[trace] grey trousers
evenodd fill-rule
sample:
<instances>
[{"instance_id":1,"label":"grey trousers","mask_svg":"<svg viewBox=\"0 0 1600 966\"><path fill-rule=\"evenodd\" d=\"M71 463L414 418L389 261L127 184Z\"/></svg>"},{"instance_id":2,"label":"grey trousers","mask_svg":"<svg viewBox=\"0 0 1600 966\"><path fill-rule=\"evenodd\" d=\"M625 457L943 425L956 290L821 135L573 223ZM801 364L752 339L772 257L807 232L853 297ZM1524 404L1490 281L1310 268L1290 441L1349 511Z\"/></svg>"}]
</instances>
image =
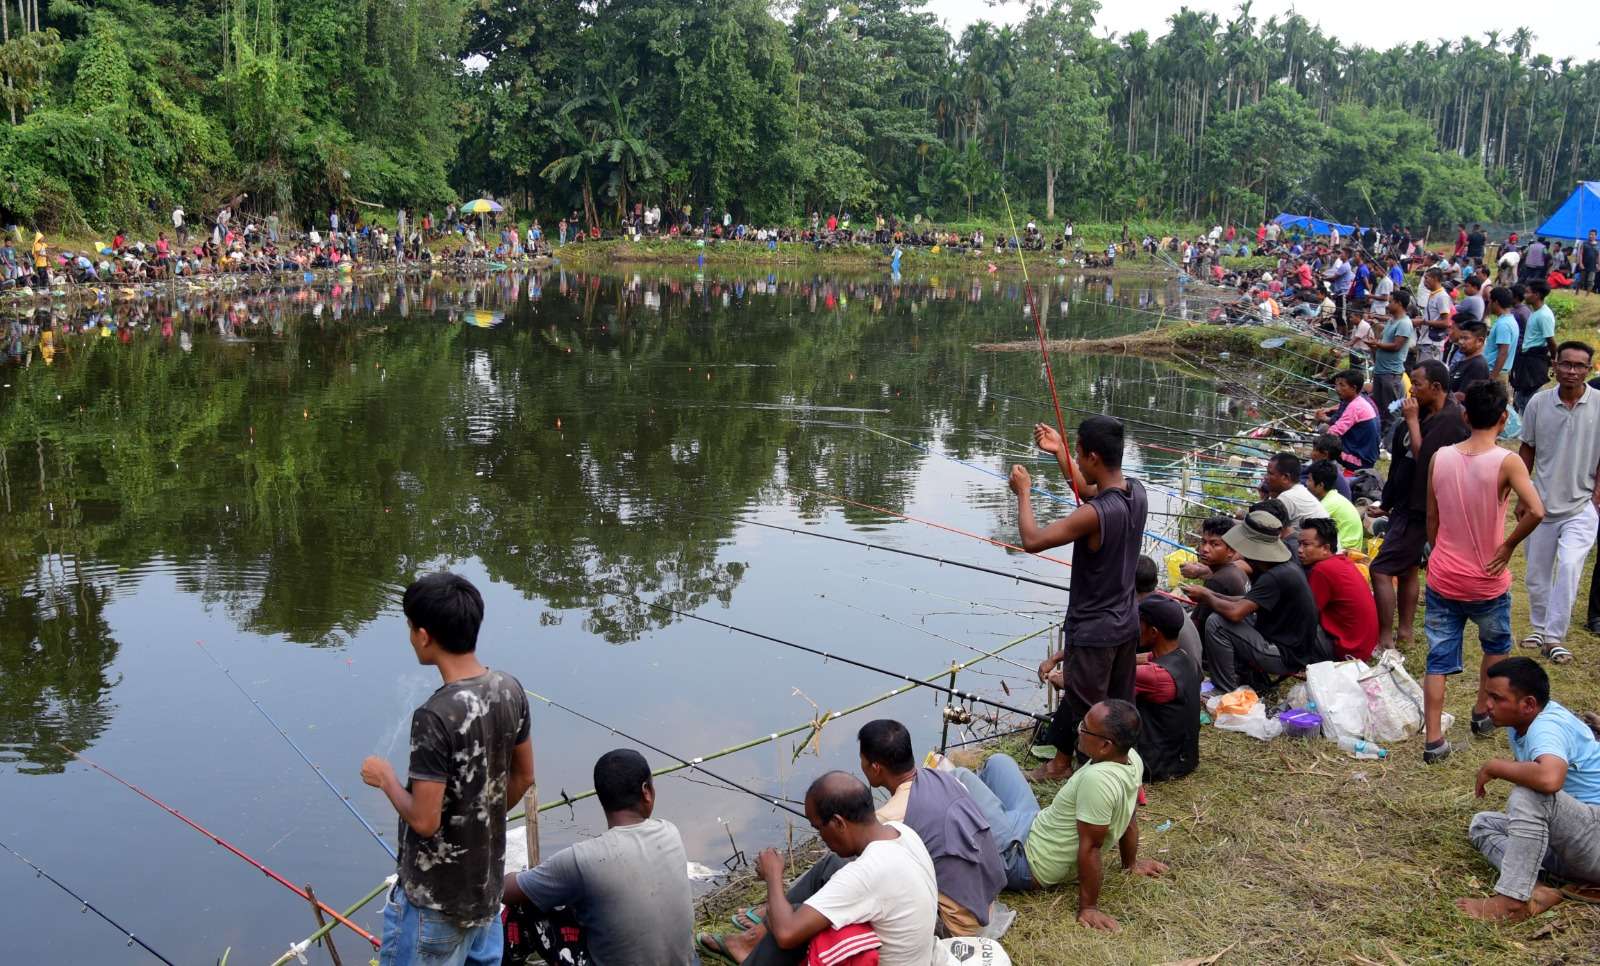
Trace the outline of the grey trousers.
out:
<instances>
[{"instance_id":1,"label":"grey trousers","mask_svg":"<svg viewBox=\"0 0 1600 966\"><path fill-rule=\"evenodd\" d=\"M1298 670L1283 656L1280 646L1264 638L1251 622L1235 622L1227 620L1217 613L1212 613L1207 619L1203 637L1203 651L1213 684L1220 695L1241 687L1243 676L1282 676Z\"/></svg>"},{"instance_id":2,"label":"grey trousers","mask_svg":"<svg viewBox=\"0 0 1600 966\"><path fill-rule=\"evenodd\" d=\"M838 870L844 868L849 862L830 852L792 884L786 892L786 896L792 906L798 906L818 892ZM803 946L794 950L784 950L779 947L769 930L744 962L744 966L804 966L807 956L807 948Z\"/></svg>"},{"instance_id":3,"label":"grey trousers","mask_svg":"<svg viewBox=\"0 0 1600 966\"><path fill-rule=\"evenodd\" d=\"M1501 871L1494 892L1522 901L1530 899L1541 870L1564 880L1586 883L1600 883L1600 806L1585 804L1563 791L1550 796L1517 785L1510 793L1506 812L1481 812L1474 815L1469 827L1469 837L1476 849Z\"/></svg>"}]
</instances>

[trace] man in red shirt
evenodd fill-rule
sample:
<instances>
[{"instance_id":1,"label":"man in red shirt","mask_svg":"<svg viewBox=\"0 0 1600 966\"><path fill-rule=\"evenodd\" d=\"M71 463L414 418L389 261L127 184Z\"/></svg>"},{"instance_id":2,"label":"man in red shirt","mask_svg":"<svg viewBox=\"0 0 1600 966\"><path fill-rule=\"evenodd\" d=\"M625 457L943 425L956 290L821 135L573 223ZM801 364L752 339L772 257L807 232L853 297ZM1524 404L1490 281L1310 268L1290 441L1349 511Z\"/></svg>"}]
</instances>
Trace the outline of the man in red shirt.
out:
<instances>
[{"instance_id":1,"label":"man in red shirt","mask_svg":"<svg viewBox=\"0 0 1600 966\"><path fill-rule=\"evenodd\" d=\"M1304 569L1318 610L1320 628L1319 633L1337 661L1353 657L1365 661L1370 659L1378 640L1378 622L1375 602L1366 579L1345 554L1339 552L1336 523L1331 519L1324 517L1305 521L1300 533L1299 558Z\"/></svg>"}]
</instances>

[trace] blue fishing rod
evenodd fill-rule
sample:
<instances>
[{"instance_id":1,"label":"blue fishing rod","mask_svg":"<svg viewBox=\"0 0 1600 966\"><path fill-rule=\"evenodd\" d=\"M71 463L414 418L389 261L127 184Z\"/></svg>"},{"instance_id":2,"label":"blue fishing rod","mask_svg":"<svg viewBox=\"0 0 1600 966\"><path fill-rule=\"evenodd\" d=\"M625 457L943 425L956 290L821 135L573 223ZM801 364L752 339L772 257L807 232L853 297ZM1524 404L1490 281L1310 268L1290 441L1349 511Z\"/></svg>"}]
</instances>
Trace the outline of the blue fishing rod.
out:
<instances>
[{"instance_id":1,"label":"blue fishing rod","mask_svg":"<svg viewBox=\"0 0 1600 966\"><path fill-rule=\"evenodd\" d=\"M70 888L4 842L0 840L0 846L34 871L37 877L44 878L81 904L83 911L90 911L125 936L129 946L137 945L167 966L176 966L172 961L155 950L145 942Z\"/></svg>"},{"instance_id":2,"label":"blue fishing rod","mask_svg":"<svg viewBox=\"0 0 1600 966\"><path fill-rule=\"evenodd\" d=\"M324 772L270 715L257 699L253 697L211 653L202 642L197 640L196 644L239 691L256 709L337 797L344 806L389 855L391 859L398 859L397 852L358 811L348 798L328 777Z\"/></svg>"}]
</instances>

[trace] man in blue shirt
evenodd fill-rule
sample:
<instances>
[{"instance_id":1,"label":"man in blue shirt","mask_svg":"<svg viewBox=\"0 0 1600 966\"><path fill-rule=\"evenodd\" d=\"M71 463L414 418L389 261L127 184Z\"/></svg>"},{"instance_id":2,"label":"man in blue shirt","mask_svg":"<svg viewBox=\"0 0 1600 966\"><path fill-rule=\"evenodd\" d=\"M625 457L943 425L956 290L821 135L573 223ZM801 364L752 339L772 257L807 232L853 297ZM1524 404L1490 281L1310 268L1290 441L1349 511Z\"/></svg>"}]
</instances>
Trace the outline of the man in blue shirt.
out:
<instances>
[{"instance_id":1,"label":"man in blue shirt","mask_svg":"<svg viewBox=\"0 0 1600 966\"><path fill-rule=\"evenodd\" d=\"M1390 407L1405 396L1402 377L1405 371L1406 359L1415 341L1415 329L1409 317L1410 298L1407 291L1396 289L1386 305L1387 321L1380 338L1368 337L1366 345L1374 351L1374 363L1372 379L1373 390L1372 397L1380 419L1380 437L1386 440L1397 414Z\"/></svg>"},{"instance_id":2,"label":"man in blue shirt","mask_svg":"<svg viewBox=\"0 0 1600 966\"><path fill-rule=\"evenodd\" d=\"M1479 769L1474 791L1483 798L1488 784L1501 779L1513 785L1505 812L1478 812L1472 819L1468 834L1474 846L1501 871L1492 896L1486 899L1458 899L1456 904L1466 915L1485 920L1519 921L1541 913L1562 900L1563 892L1538 882L1541 872L1574 884L1567 892L1586 895L1600 880L1600 744L1590 727L1549 696L1549 678L1541 666L1530 658L1508 658L1484 669L1485 686L1494 725L1508 728L1513 760L1491 759Z\"/></svg>"}]
</instances>

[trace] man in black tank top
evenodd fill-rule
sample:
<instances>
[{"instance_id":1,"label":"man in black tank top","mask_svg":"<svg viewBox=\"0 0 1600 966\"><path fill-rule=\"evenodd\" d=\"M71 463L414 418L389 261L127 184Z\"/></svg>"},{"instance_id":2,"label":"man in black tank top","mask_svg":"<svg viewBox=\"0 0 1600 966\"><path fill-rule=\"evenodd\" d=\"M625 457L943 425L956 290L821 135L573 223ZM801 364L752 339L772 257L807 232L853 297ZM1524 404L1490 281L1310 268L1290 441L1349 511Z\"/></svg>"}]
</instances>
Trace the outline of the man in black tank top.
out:
<instances>
[{"instance_id":1,"label":"man in black tank top","mask_svg":"<svg viewBox=\"0 0 1600 966\"><path fill-rule=\"evenodd\" d=\"M1017 496L1021 546L1034 553L1068 545L1073 546L1073 585L1064 622L1066 649L1046 660L1038 669L1041 681L1059 665L1063 670L1063 699L1045 738L1058 748L1056 758L1029 774L1032 780L1060 780L1071 774L1078 725L1093 705L1110 697L1132 702L1139 624L1135 601L1135 570L1147 513L1147 497L1143 485L1122 475L1123 426L1117 419L1093 415L1078 426L1076 461L1056 430L1042 423L1035 427L1035 440L1040 449L1055 455L1083 502L1066 517L1041 528L1036 522L1031 504L1032 479L1024 466L1014 466L1008 483Z\"/></svg>"}]
</instances>

